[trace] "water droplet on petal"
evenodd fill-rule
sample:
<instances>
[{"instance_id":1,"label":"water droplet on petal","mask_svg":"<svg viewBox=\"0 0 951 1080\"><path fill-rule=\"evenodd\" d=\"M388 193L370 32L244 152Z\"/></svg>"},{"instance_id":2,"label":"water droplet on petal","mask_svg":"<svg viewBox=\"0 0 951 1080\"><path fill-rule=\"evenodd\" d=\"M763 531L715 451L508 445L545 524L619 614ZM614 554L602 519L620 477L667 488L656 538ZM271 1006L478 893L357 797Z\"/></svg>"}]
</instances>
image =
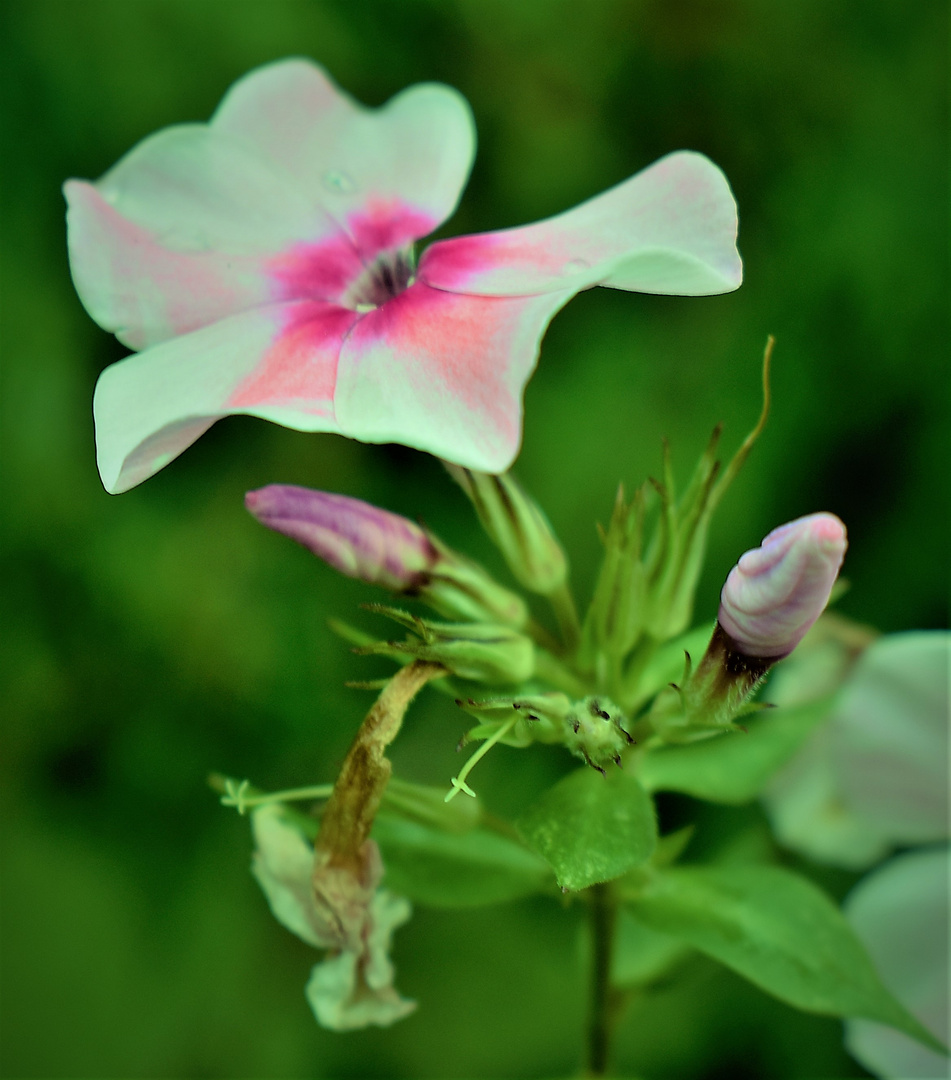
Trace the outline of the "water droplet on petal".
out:
<instances>
[{"instance_id":1,"label":"water droplet on petal","mask_svg":"<svg viewBox=\"0 0 951 1080\"><path fill-rule=\"evenodd\" d=\"M322 184L325 189L335 194L351 194L357 191L357 185L353 178L346 172L334 170L330 170L322 175Z\"/></svg>"},{"instance_id":2,"label":"water droplet on petal","mask_svg":"<svg viewBox=\"0 0 951 1080\"><path fill-rule=\"evenodd\" d=\"M580 258L573 258L565 263L561 271L566 274L577 274L589 269L591 265L586 259Z\"/></svg>"}]
</instances>

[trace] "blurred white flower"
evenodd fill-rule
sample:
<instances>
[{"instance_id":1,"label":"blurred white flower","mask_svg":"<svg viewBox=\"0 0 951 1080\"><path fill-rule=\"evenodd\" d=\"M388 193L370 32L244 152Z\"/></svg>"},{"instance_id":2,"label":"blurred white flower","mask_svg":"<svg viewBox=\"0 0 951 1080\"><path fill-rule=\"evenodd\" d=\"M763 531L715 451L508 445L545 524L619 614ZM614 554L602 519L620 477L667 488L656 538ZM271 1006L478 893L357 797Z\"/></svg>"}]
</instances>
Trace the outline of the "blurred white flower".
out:
<instances>
[{"instance_id":1,"label":"blurred white flower","mask_svg":"<svg viewBox=\"0 0 951 1080\"><path fill-rule=\"evenodd\" d=\"M887 988L937 1037L948 1043L949 922L949 797L948 764L951 632L907 632L880 638L865 650L848 676L829 720L773 781L763 798L777 837L785 845L821 862L857 869L871 865L896 847L930 844L934 846L897 855L863 879L845 901L844 912L871 955ZM949 1076L949 1060L889 1027L866 1020L848 1020L845 1026L848 1051L875 1075L892 1080L942 1080ZM818 669L807 657L804 665L779 672L771 696L781 704L808 697L809 673Z\"/></svg>"}]
</instances>

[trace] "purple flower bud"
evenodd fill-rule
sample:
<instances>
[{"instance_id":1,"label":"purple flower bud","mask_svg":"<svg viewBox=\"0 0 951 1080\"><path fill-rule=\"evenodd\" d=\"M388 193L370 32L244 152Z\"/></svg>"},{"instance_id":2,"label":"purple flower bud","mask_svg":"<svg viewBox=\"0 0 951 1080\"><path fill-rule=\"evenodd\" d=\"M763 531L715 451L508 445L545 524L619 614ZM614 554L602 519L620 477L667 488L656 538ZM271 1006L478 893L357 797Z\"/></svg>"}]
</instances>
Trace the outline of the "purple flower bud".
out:
<instances>
[{"instance_id":1,"label":"purple flower bud","mask_svg":"<svg viewBox=\"0 0 951 1080\"><path fill-rule=\"evenodd\" d=\"M245 494L245 506L262 524L295 540L343 574L399 592L416 588L437 560L438 553L426 533L409 520L351 497L294 486L275 484Z\"/></svg>"},{"instance_id":2,"label":"purple flower bud","mask_svg":"<svg viewBox=\"0 0 951 1080\"><path fill-rule=\"evenodd\" d=\"M770 532L759 548L746 552L730 573L721 593L718 621L737 652L749 657L776 660L791 652L823 611L843 560L847 545L845 525L831 513L818 513L795 520Z\"/></svg>"}]
</instances>

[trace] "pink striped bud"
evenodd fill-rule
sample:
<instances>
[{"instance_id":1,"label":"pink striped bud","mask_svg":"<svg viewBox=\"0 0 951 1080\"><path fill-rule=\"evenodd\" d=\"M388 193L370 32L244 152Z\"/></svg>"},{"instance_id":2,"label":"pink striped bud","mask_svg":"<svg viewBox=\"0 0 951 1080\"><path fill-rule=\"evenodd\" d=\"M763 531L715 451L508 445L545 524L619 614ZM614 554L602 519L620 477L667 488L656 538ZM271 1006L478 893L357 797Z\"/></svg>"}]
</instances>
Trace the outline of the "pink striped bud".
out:
<instances>
[{"instance_id":1,"label":"pink striped bud","mask_svg":"<svg viewBox=\"0 0 951 1080\"><path fill-rule=\"evenodd\" d=\"M746 552L730 573L722 590L718 622L736 652L748 657L776 660L791 652L824 610L847 548L846 528L839 518L829 513L815 513L781 526L768 534L759 548Z\"/></svg>"},{"instance_id":2,"label":"pink striped bud","mask_svg":"<svg viewBox=\"0 0 951 1080\"><path fill-rule=\"evenodd\" d=\"M353 498L289 485L274 484L246 494L245 506L262 524L295 540L343 574L399 592L416 589L438 558L436 548L425 532L411 521Z\"/></svg>"},{"instance_id":3,"label":"pink striped bud","mask_svg":"<svg viewBox=\"0 0 951 1080\"><path fill-rule=\"evenodd\" d=\"M454 551L414 522L354 498L294 486L274 484L246 494L246 508L266 526L295 540L344 575L418 598L443 615L456 620L491 622L521 629L528 620L528 610L522 598L497 583L480 565Z\"/></svg>"}]
</instances>

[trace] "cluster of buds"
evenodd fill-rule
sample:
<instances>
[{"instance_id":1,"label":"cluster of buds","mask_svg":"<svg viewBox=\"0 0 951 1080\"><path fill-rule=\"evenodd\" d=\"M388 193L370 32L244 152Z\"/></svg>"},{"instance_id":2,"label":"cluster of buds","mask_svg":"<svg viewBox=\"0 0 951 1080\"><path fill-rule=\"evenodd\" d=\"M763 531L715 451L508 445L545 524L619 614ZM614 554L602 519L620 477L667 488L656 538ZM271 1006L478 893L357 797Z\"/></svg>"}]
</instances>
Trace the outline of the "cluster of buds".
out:
<instances>
[{"instance_id":1,"label":"cluster of buds","mask_svg":"<svg viewBox=\"0 0 951 1080\"><path fill-rule=\"evenodd\" d=\"M522 745L537 741L560 744L598 770L621 760L636 727L625 717L640 710L638 694L620 664L641 639L648 645L674 637L688 624L709 515L756 434L754 430L719 481L713 438L682 501L673 509L669 472L661 489L663 504L658 534L643 551L644 491L629 505L620 497L605 539L605 561L573 663L575 684L599 691L588 695L549 690L552 657L534 639L526 602L424 528L404 518L349 497L276 484L247 494L247 507L264 524L295 539L341 572L425 603L453 622L438 622L384 605L367 605L410 631L403 640L364 641L356 651L438 664L458 678L487 685L515 687L517 696L468 707L504 709L496 719L483 715L467 738ZM695 666L688 653L681 680L651 694L654 703L637 728L672 743L690 741L737 727L737 718L758 707L747 702L769 668L793 649L825 607L846 549L846 530L837 517L820 512L771 531L758 548L743 555L723 586L717 624L702 659ZM543 513L510 476L488 476L454 467L449 469L466 492L521 584L550 597L565 586L568 562ZM613 688L620 706L607 697Z\"/></svg>"}]
</instances>

